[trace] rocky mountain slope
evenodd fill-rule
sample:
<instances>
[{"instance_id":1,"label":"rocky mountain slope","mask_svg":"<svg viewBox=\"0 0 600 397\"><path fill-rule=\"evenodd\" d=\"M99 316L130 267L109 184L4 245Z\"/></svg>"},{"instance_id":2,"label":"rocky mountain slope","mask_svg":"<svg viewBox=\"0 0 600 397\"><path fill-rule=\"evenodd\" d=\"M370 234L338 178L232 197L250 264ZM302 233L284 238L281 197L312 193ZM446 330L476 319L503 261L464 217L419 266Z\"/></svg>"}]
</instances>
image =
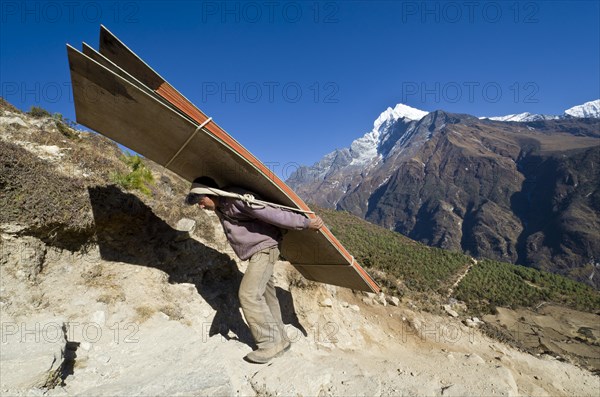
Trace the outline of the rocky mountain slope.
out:
<instances>
[{"instance_id":1,"label":"rocky mountain slope","mask_svg":"<svg viewBox=\"0 0 600 397\"><path fill-rule=\"evenodd\" d=\"M75 130L58 117L26 115L2 101L0 108L0 327L0 388L2 395L259 395L444 395L596 395L600 378L547 350L532 356L491 338L466 321L458 302L442 314L422 312L418 301L360 294L344 289L307 282L286 262L277 263L277 284L288 334L293 343L291 351L264 366L249 364L240 359L253 347L235 294L245 265L234 258L215 216L180 205L188 184L152 163L124 162L116 145L97 135ZM559 331L574 335L583 327L589 338L600 338L600 330L584 316ZM131 181L145 168L152 176L145 191ZM511 321L509 311L484 321Z\"/></svg>"},{"instance_id":2,"label":"rocky mountain slope","mask_svg":"<svg viewBox=\"0 0 600 397\"><path fill-rule=\"evenodd\" d=\"M303 198L324 207L345 210L429 245L467 252L477 257L484 257L526 265L559 273L600 287L600 278L596 275L600 259L600 119L569 117L515 123L481 119L472 116L434 111L417 120L401 117L376 122L373 130L346 149L336 150L311 167L302 167L287 181Z\"/></svg>"}]
</instances>

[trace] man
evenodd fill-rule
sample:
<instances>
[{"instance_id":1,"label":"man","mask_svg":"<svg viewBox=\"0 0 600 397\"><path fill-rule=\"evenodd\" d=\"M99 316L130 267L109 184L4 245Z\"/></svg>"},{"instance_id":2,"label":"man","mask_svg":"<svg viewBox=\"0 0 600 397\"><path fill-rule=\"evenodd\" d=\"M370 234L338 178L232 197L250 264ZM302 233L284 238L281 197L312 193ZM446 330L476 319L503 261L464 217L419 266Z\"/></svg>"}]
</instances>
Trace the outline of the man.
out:
<instances>
[{"instance_id":1,"label":"man","mask_svg":"<svg viewBox=\"0 0 600 397\"><path fill-rule=\"evenodd\" d=\"M264 204L255 204L247 196L242 200L239 195L249 194L244 189L232 188L221 190L212 178L204 176L195 179L186 200L189 205L198 205L203 209L215 211L218 216L228 240L237 256L242 260L249 260L248 266L240 285L239 298L242 309L258 349L248 354L244 359L254 363L266 363L289 349L291 345L282 322L281 311L276 294L273 275L274 265L280 254L279 248L282 238L282 229L301 230L305 229L318 230L324 225L321 217L310 219L301 214Z\"/></svg>"}]
</instances>

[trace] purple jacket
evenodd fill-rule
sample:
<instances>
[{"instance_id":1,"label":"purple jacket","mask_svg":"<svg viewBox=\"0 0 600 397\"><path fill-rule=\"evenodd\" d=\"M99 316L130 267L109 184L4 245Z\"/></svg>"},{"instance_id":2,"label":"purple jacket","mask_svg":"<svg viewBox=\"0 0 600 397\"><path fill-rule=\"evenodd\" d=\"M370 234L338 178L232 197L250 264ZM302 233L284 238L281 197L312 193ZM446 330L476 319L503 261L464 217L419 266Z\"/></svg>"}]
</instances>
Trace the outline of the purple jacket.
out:
<instances>
[{"instance_id":1,"label":"purple jacket","mask_svg":"<svg viewBox=\"0 0 600 397\"><path fill-rule=\"evenodd\" d=\"M220 220L227 238L237 256L242 260L248 259L258 251L278 245L282 239L282 229L302 230L308 228L310 220L303 215L290 211L274 207L254 208L239 199L223 197L218 197L216 212ZM226 189L230 191L235 191L238 189Z\"/></svg>"}]
</instances>

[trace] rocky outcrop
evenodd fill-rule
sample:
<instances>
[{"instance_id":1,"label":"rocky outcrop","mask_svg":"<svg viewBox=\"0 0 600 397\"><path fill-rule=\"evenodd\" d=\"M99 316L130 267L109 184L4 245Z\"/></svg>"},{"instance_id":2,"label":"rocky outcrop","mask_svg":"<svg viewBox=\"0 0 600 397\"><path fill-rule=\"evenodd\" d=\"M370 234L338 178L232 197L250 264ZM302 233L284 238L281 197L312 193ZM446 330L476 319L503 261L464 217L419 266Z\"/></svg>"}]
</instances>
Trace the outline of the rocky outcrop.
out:
<instances>
[{"instance_id":1,"label":"rocky outcrop","mask_svg":"<svg viewBox=\"0 0 600 397\"><path fill-rule=\"evenodd\" d=\"M29 318L10 318L3 316L1 326L2 349L0 359L2 370L2 376L0 380L0 390L13 389L20 389L24 390L35 389L54 388L62 382L63 371L67 366L67 342L65 334L65 318L40 313Z\"/></svg>"}]
</instances>

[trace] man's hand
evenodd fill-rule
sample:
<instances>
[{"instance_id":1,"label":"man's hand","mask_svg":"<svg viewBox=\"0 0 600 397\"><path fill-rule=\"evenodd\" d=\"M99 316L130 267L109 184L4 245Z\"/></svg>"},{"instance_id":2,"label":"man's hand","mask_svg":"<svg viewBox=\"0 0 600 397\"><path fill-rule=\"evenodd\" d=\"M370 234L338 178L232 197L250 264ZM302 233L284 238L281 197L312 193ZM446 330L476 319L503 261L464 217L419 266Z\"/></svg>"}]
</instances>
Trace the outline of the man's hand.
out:
<instances>
[{"instance_id":1,"label":"man's hand","mask_svg":"<svg viewBox=\"0 0 600 397\"><path fill-rule=\"evenodd\" d=\"M315 216L317 217L310 219L310 223L309 224L308 229L313 230L318 230L325 225L322 219L318 216Z\"/></svg>"}]
</instances>

